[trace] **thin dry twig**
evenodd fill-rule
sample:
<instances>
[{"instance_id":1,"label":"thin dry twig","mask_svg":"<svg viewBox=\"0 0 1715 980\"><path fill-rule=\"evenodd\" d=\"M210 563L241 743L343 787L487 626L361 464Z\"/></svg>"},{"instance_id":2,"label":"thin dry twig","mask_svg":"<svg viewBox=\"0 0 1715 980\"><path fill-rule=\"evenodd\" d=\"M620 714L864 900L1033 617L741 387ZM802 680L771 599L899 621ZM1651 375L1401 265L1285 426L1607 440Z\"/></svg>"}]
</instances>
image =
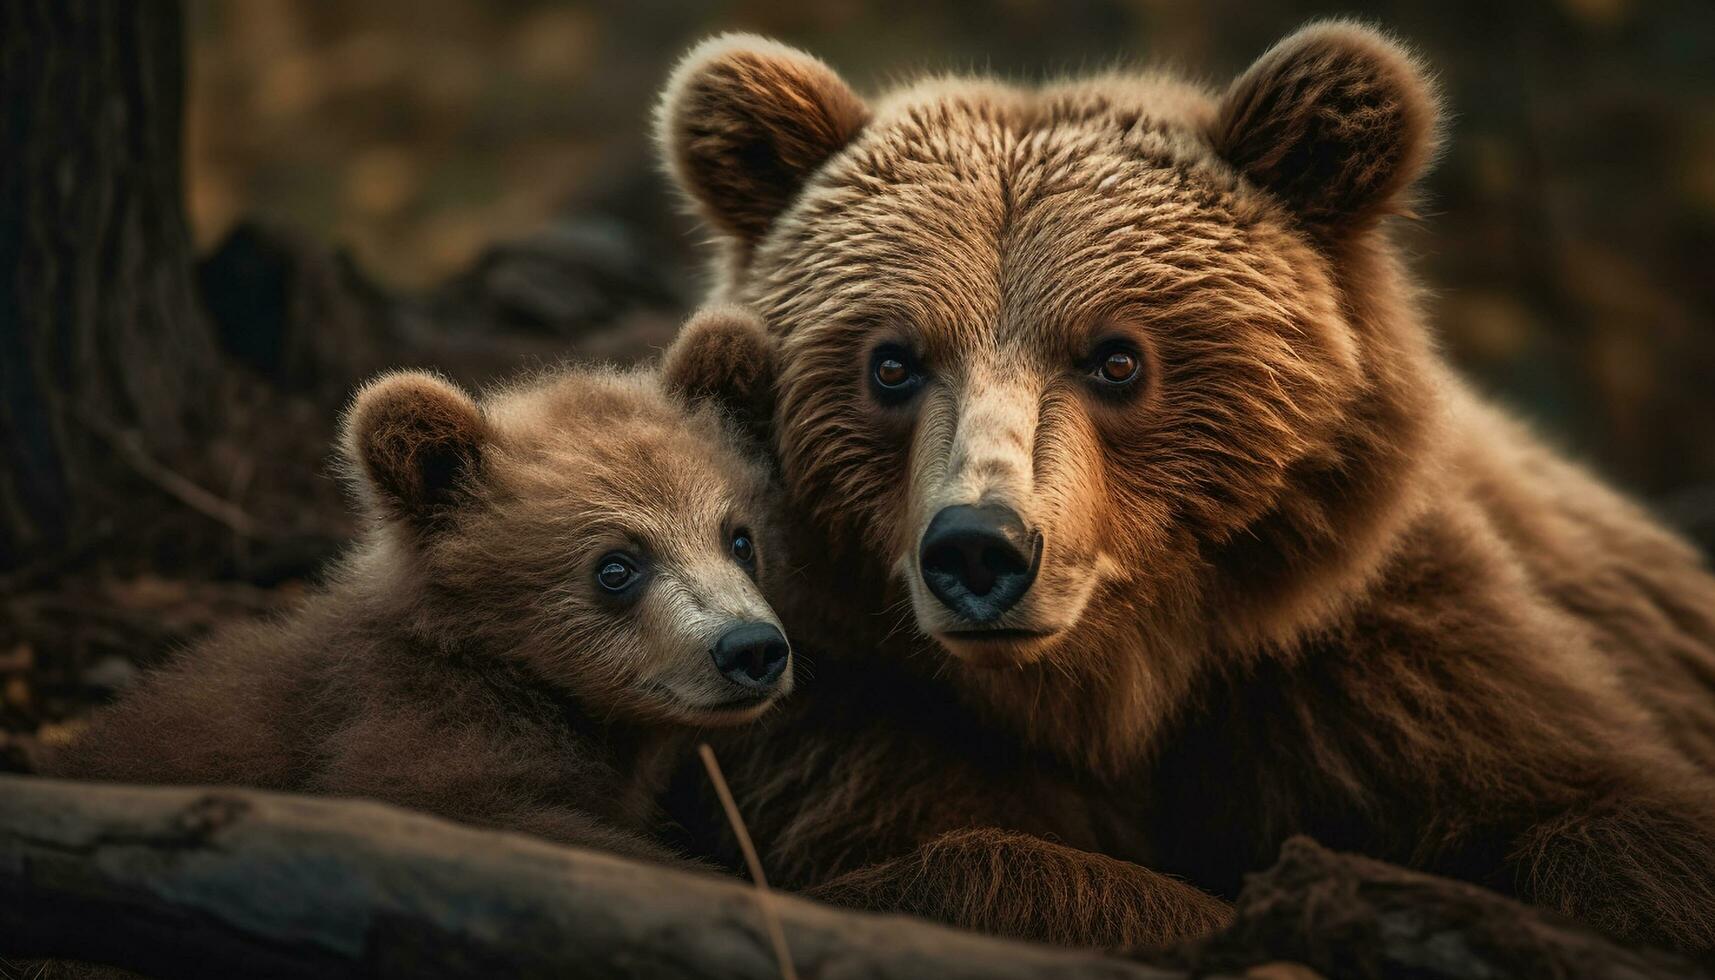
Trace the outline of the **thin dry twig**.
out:
<instances>
[{"instance_id":1,"label":"thin dry twig","mask_svg":"<svg viewBox=\"0 0 1715 980\"><path fill-rule=\"evenodd\" d=\"M138 443L134 436L87 412L78 412L80 420L111 446L134 471L186 506L230 528L238 534L252 538L266 537L263 524L240 507L195 483L152 458Z\"/></svg>"},{"instance_id":2,"label":"thin dry twig","mask_svg":"<svg viewBox=\"0 0 1715 980\"><path fill-rule=\"evenodd\" d=\"M738 841L756 889L757 901L772 942L784 980L798 980L782 926L758 855L713 751L707 743L701 743L698 749L699 753Z\"/></svg>"},{"instance_id":3,"label":"thin dry twig","mask_svg":"<svg viewBox=\"0 0 1715 980\"><path fill-rule=\"evenodd\" d=\"M0 959L0 980L39 980L46 975L47 961L41 961L20 965L8 959ZM19 972L27 968L31 969L29 975Z\"/></svg>"},{"instance_id":4,"label":"thin dry twig","mask_svg":"<svg viewBox=\"0 0 1715 980\"><path fill-rule=\"evenodd\" d=\"M237 458L227 487L226 498L235 507L241 507L241 503L254 475L254 458L246 452ZM249 563L251 537L235 532L231 539L232 555L238 567L244 567Z\"/></svg>"}]
</instances>

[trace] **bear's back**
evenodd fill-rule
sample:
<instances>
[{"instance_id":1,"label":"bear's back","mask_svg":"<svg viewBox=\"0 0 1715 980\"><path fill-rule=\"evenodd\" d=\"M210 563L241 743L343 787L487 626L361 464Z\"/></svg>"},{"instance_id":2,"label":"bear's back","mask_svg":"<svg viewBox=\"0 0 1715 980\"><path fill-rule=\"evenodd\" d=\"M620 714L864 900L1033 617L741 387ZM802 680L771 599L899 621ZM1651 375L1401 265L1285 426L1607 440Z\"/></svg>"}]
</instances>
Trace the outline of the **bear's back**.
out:
<instances>
[{"instance_id":1,"label":"bear's back","mask_svg":"<svg viewBox=\"0 0 1715 980\"><path fill-rule=\"evenodd\" d=\"M1709 771L1715 772L1715 579L1694 547L1661 525L1644 510L1548 447L1521 424L1472 396L1457 399L1456 419L1468 438L1455 462L1472 498L1478 503L1542 597L1582 623L1594 648L1609 660L1629 693L1660 723L1677 747Z\"/></svg>"},{"instance_id":2,"label":"bear's back","mask_svg":"<svg viewBox=\"0 0 1715 980\"><path fill-rule=\"evenodd\" d=\"M301 642L296 621L250 623L221 630L144 677L138 687L96 715L89 728L72 743L50 754L42 766L45 775L162 784L232 784L274 789L292 789L314 755L313 694L323 659L317 645Z\"/></svg>"}]
</instances>

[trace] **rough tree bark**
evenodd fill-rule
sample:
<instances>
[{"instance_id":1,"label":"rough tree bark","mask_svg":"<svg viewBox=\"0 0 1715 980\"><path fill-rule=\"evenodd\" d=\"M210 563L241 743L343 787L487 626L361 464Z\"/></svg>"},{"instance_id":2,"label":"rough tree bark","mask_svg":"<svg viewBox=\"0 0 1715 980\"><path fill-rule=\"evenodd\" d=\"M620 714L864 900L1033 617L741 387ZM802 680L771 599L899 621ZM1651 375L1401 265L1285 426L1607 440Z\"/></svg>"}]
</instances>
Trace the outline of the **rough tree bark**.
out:
<instances>
[{"instance_id":1,"label":"rough tree bark","mask_svg":"<svg viewBox=\"0 0 1715 980\"><path fill-rule=\"evenodd\" d=\"M1265 958L1296 962L1331 978L1417 978L1421 980L1516 977L1603 978L1610 980L1669 980L1707 976L1694 965L1662 952L1624 947L1569 919L1522 904L1469 883L1440 878L1355 855L1334 853L1303 837L1285 843L1277 863L1266 872L1250 876L1236 904L1234 924L1216 936L1181 951L1174 961L1193 967L1196 975L1211 975L1250 967Z\"/></svg>"},{"instance_id":2,"label":"rough tree bark","mask_svg":"<svg viewBox=\"0 0 1715 980\"><path fill-rule=\"evenodd\" d=\"M171 460L191 445L211 413L218 360L215 340L194 296L192 249L182 205L181 148L184 65L182 9L175 0L9 0L0 7L0 139L7 159L0 171L0 474L0 571L49 553L103 514L128 482L102 426L134 433L151 455Z\"/></svg>"},{"instance_id":3,"label":"rough tree bark","mask_svg":"<svg viewBox=\"0 0 1715 980\"><path fill-rule=\"evenodd\" d=\"M168 977L386 978L711 977L770 980L781 976L752 889L740 882L643 864L514 835L473 829L378 804L233 790L145 788L0 777L0 955L82 957ZM906 918L843 912L785 895L773 896L799 976L807 978L1095 978L1165 980L1181 975L1097 955L985 938Z\"/></svg>"},{"instance_id":4,"label":"rough tree bark","mask_svg":"<svg viewBox=\"0 0 1715 980\"><path fill-rule=\"evenodd\" d=\"M0 955L92 958L164 976L449 978L604 976L775 978L779 976L753 890L741 883L548 844L518 835L469 828L377 804L228 789L125 787L0 776ZM773 895L797 972L804 977L1174 978L1207 977L1486 980L1498 977L1691 978L1703 975L1682 960L1616 945L1581 925L1472 886L1332 852L1300 838L1287 844L1276 867L1249 879L1232 927L1202 943L1135 962L976 936L904 917L842 911L788 896Z\"/></svg>"}]
</instances>

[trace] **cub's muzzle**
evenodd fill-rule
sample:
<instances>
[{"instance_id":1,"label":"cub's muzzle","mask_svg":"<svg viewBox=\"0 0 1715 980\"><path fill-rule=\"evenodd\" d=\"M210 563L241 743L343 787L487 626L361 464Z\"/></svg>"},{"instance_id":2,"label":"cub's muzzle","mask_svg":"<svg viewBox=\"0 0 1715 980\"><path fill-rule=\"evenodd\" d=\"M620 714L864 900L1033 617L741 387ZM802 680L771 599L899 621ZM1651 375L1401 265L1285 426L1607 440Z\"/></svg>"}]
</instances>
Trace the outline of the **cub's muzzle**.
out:
<instances>
[{"instance_id":1,"label":"cub's muzzle","mask_svg":"<svg viewBox=\"0 0 1715 980\"><path fill-rule=\"evenodd\" d=\"M930 523L922 538L919 565L924 584L943 605L972 625L986 625L996 621L1028 592L1036 578L1041 550L1040 538L1031 536L1018 514L1008 507L959 505L943 508Z\"/></svg>"},{"instance_id":2,"label":"cub's muzzle","mask_svg":"<svg viewBox=\"0 0 1715 980\"><path fill-rule=\"evenodd\" d=\"M780 630L768 623L750 622L732 627L720 636L711 651L715 666L724 677L743 688L761 695L771 690L783 674L789 661L789 645Z\"/></svg>"}]
</instances>

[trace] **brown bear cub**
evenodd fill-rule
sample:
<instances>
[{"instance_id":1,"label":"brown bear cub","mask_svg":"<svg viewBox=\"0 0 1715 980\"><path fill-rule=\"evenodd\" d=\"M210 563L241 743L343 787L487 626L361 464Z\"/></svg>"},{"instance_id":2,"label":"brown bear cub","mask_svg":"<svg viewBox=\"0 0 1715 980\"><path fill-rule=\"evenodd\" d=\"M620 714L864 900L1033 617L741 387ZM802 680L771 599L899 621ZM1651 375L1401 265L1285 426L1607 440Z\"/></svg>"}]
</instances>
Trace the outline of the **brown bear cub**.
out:
<instances>
[{"instance_id":1,"label":"brown bear cub","mask_svg":"<svg viewBox=\"0 0 1715 980\"><path fill-rule=\"evenodd\" d=\"M861 906L915 911L990 931L1093 944L1173 940L1221 922L1245 872L1268 866L1290 834L1501 889L1634 940L1715 951L1715 581L1693 548L1543 443L1457 378L1438 350L1391 223L1412 209L1411 187L1436 150L1438 101L1423 65L1394 41L1359 25L1324 22L1285 39L1221 91L1142 71L1028 86L979 77L933 77L866 101L816 58L757 37L720 37L692 51L669 84L660 115L663 155L723 245L717 295L755 311L756 321L703 321L669 361L736 373L739 405L766 426L781 472L805 582L781 610L816 673L764 734L735 733L721 754L773 880ZM771 401L754 399L771 370Z\"/></svg>"},{"instance_id":2,"label":"brown bear cub","mask_svg":"<svg viewBox=\"0 0 1715 980\"><path fill-rule=\"evenodd\" d=\"M111 708L46 768L56 775L158 783L216 783L376 798L469 822L666 861L672 854L650 837L658 824L654 793L694 726L730 725L755 719L791 689L793 672L787 642L759 583L775 570L767 518L767 475L716 409L680 399L649 374L573 369L476 401L444 380L417 371L384 375L361 390L345 421L342 449L361 495L369 526L323 590L283 621L228 630L195 647Z\"/></svg>"}]
</instances>

